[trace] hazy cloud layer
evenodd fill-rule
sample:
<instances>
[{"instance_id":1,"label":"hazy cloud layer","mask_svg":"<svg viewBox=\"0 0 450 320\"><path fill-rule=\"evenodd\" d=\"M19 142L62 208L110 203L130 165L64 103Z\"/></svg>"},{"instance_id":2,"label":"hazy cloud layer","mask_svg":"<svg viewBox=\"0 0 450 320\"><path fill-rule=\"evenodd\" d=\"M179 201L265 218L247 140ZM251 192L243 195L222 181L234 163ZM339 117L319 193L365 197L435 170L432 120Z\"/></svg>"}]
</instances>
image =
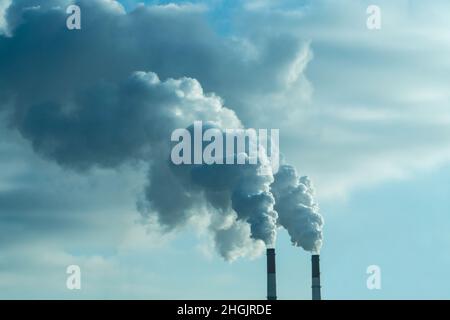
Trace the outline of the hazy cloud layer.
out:
<instances>
[{"instance_id":1,"label":"hazy cloud layer","mask_svg":"<svg viewBox=\"0 0 450 320\"><path fill-rule=\"evenodd\" d=\"M432 5L414 0L377 2L382 12L382 29L375 32L366 29L366 9L371 1L343 1L338 4L328 0L318 1L303 1L293 10L284 10L284 3L254 1L259 5L248 9L245 34L250 35L271 32L271 25L277 25L277 32L298 34L305 39L311 40L310 47L314 55L307 68L306 74L314 89L311 103L302 103L300 116L284 126L284 150L290 160L311 176L319 190L318 198L343 199L353 190L393 180L409 178L422 170L439 168L450 160L449 122L450 116L448 88L449 49L448 24L446 12L449 4L444 1L435 1ZM296 100L286 98L280 102L287 108ZM273 21L270 25L263 21Z\"/></svg>"}]
</instances>

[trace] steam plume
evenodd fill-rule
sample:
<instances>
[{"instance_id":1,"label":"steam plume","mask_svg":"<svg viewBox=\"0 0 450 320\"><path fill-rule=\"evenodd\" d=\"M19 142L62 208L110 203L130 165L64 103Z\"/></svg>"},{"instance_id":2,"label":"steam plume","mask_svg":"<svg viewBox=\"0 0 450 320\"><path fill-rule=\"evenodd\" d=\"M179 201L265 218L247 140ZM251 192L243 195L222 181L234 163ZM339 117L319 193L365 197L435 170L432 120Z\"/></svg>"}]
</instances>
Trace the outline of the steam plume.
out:
<instances>
[{"instance_id":1,"label":"steam plume","mask_svg":"<svg viewBox=\"0 0 450 320\"><path fill-rule=\"evenodd\" d=\"M189 128L196 120L219 129L244 127L234 111L224 106L222 99L211 93L205 93L197 78L211 91L217 90L229 96L237 89L238 96L276 90L281 87L279 70L285 70L298 56L298 44L290 38L275 38L262 45L261 53L250 59L242 59L240 43L221 41L194 12L166 7L141 7L127 14L116 1L84 0L77 1L83 8L83 30L70 33L65 26L66 15L64 8L69 0L16 0L6 11L9 37L0 35L0 111L8 113L11 127L18 130L31 144L36 152L66 168L82 172L100 167L115 169L131 163L143 163L149 167L144 200L137 203L144 218L155 217L168 231L182 227L194 217L204 216L219 253L228 260L261 253L265 246L273 246L276 236L277 222L295 233L309 233L313 228L304 221L305 212L298 215L283 202L298 204L297 197L284 195L277 187L279 183L270 170L269 160L261 156L257 165L174 166L169 162L171 132L177 128ZM310 194L299 187L310 188L304 181L293 183L288 192ZM271 49L280 45L285 48L282 55L273 55ZM305 240L295 241L308 247L314 247ZM315 226L322 226L318 215ZM135 70L154 70L158 72L144 72ZM277 209L283 213L278 219ZM165 37L158 36L162 29ZM251 113L247 109L239 113ZM196 78L182 77L186 74Z\"/></svg>"},{"instance_id":2,"label":"steam plume","mask_svg":"<svg viewBox=\"0 0 450 320\"><path fill-rule=\"evenodd\" d=\"M280 166L279 170L275 176L275 180L271 187L272 192L275 197L276 201L275 209L279 216L278 223L288 231L293 245L301 247L307 251L315 252L319 253L322 245L322 237L323 219L319 212L319 207L314 198L314 190L308 177L299 177L296 170L293 166L284 164Z\"/></svg>"},{"instance_id":3,"label":"steam plume","mask_svg":"<svg viewBox=\"0 0 450 320\"><path fill-rule=\"evenodd\" d=\"M202 120L217 128L241 128L242 124L233 111L223 106L221 100L213 95L205 95L199 83L191 78L171 79L162 82L155 73L136 72L126 81L120 84L103 84L96 86L76 99L68 112L68 103L36 105L26 109L17 125L24 136L31 141L35 150L48 158L55 160L62 165L78 170L84 170L94 166L115 167L132 160L149 162L149 185L146 190L146 201L139 206L145 216L157 215L159 222L169 230L183 225L193 216L203 212L220 216L229 223L210 227L211 231L220 233L213 238L217 241L230 241L235 243L226 244L218 243L222 255L228 259L236 258L225 250L249 244L244 238L251 237L252 241L262 241L269 247L275 242L277 214L273 209L275 200L269 189L274 177L267 168L271 165L263 159L256 165L198 165L174 166L169 159L171 145L169 139L173 130L189 126L193 121ZM251 228L245 228L241 223L248 223ZM224 236L228 231L233 237Z\"/></svg>"}]
</instances>

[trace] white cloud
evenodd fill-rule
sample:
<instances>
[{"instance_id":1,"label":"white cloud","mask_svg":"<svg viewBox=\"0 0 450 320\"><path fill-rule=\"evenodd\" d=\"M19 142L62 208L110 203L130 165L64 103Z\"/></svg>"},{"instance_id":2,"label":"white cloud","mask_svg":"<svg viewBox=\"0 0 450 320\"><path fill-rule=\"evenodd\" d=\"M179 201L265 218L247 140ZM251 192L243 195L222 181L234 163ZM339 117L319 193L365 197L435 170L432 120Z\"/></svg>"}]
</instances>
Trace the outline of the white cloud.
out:
<instances>
[{"instance_id":1,"label":"white cloud","mask_svg":"<svg viewBox=\"0 0 450 320\"><path fill-rule=\"evenodd\" d=\"M4 34L8 34L8 31L6 17L6 11L7 9L10 5L12 1L13 0L0 0L0 35Z\"/></svg>"},{"instance_id":2,"label":"white cloud","mask_svg":"<svg viewBox=\"0 0 450 320\"><path fill-rule=\"evenodd\" d=\"M450 50L448 35L449 20L444 18L449 8L448 2L439 1L436 7L416 1L379 1L383 17L382 29L376 32L368 31L365 25L366 7L364 3L352 1L336 2L326 0L322 1L306 1L294 7L304 12L303 18L295 19L279 12L293 9L275 5L278 10L262 10L273 6L262 6L265 2L257 2L258 10L247 11L246 20L249 26L248 34L264 32L291 33L309 41L314 58L308 63L305 74L312 89L310 99L301 99L292 91L285 92L276 102L280 112L289 116L283 123L272 119L280 120L279 114L267 114L267 123L276 123L281 127L282 145L281 150L287 154L287 159L294 162L302 173L312 176L320 199L341 198L362 187L368 187L395 179L406 179L412 177L419 171L437 169L449 161L450 137L448 127L450 116L448 101ZM269 100L269 105L276 100Z\"/></svg>"}]
</instances>

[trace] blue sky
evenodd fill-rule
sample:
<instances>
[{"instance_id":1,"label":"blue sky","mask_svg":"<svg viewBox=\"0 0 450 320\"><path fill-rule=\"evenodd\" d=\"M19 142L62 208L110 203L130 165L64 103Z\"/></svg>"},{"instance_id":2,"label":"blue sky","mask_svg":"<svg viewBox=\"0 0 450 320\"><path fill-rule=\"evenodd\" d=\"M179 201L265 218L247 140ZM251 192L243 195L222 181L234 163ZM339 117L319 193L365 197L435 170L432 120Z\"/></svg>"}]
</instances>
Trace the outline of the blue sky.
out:
<instances>
[{"instance_id":1,"label":"blue sky","mask_svg":"<svg viewBox=\"0 0 450 320\"><path fill-rule=\"evenodd\" d=\"M156 72L166 90L171 90L170 79L195 78L203 90L201 100L206 106L217 101L206 98L212 92L248 127L280 129L280 148L287 160L312 179L325 223L323 248L321 252L323 297L329 299L448 299L449 235L450 122L448 13L450 5L444 1L377 1L382 13L382 29L373 32L366 28L366 7L374 1L203 1L194 2L146 1L147 10L136 9L138 1L123 1L124 9L111 1L81 1L83 28L76 35L64 29L65 10L53 8L69 4L64 0L41 1L35 0L0 1L0 31L0 94L1 99L0 146L0 298L163 298L265 299L265 255L254 256L258 250L250 244L234 262L226 262L216 251L211 233L212 218L206 214L190 214L167 233L140 211L138 205L147 195L146 185L156 179L144 161L124 157L138 153L140 117L129 116L131 122L114 120L107 108L121 92L122 84L133 71ZM290 244L289 234L280 228L277 241L278 296L283 299L310 299L310 254ZM64 124L64 113L52 115L62 100L66 111L75 106L87 106L86 112L80 114L81 133L71 121ZM82 267L82 291L67 291L65 268L70 264ZM366 289L366 267L377 264L381 268L382 290ZM132 137L113 143L105 130L117 124ZM51 111L36 114L39 107ZM150 102L158 105L158 95ZM91 145L101 151L92 153Z\"/></svg>"}]
</instances>

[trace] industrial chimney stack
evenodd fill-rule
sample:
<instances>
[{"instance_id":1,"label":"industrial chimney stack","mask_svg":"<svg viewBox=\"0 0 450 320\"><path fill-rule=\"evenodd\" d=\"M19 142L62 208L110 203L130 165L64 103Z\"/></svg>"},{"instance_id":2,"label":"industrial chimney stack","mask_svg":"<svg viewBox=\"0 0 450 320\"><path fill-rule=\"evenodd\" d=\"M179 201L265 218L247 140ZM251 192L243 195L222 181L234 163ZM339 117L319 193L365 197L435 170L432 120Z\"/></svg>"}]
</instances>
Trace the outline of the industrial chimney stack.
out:
<instances>
[{"instance_id":1,"label":"industrial chimney stack","mask_svg":"<svg viewBox=\"0 0 450 320\"><path fill-rule=\"evenodd\" d=\"M320 256L317 254L313 255L312 256L312 300L321 300L321 294L320 273Z\"/></svg>"},{"instance_id":2,"label":"industrial chimney stack","mask_svg":"<svg viewBox=\"0 0 450 320\"><path fill-rule=\"evenodd\" d=\"M273 248L268 248L267 251L267 299L270 300L277 300L276 287L276 276L275 255L275 249Z\"/></svg>"}]
</instances>

